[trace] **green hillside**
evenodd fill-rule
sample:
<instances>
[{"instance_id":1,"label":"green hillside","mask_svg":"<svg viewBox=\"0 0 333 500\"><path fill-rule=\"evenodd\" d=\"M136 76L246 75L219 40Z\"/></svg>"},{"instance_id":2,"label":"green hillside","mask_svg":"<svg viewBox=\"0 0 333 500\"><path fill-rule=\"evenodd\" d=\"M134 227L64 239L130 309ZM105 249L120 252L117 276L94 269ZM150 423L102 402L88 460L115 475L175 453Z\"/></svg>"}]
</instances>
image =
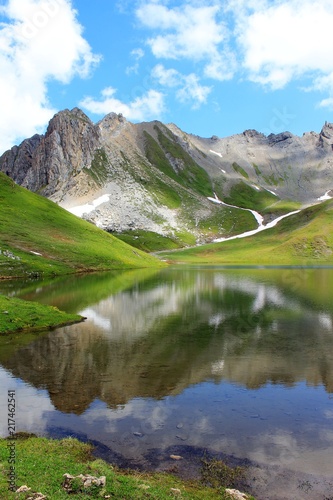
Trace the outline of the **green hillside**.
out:
<instances>
[{"instance_id":1,"label":"green hillside","mask_svg":"<svg viewBox=\"0 0 333 500\"><path fill-rule=\"evenodd\" d=\"M54 203L15 184L9 177L0 172L0 278L44 275L47 276L99 270L156 267L162 265L157 259L133 248L109 234L89 223L74 216Z\"/></svg>"},{"instance_id":2,"label":"green hillside","mask_svg":"<svg viewBox=\"0 0 333 500\"><path fill-rule=\"evenodd\" d=\"M275 227L249 237L211 244L195 248L170 253L164 252L159 255L166 259L176 262L199 264L254 265L333 265L333 199L305 209L299 213L284 219Z\"/></svg>"},{"instance_id":3,"label":"green hillside","mask_svg":"<svg viewBox=\"0 0 333 500\"><path fill-rule=\"evenodd\" d=\"M36 331L46 329L55 326L60 326L78 322L84 319L80 315L70 314L61 311L57 308L19 299L7 297L0 295L0 309L1 313L0 322L0 335L16 332ZM2 346L2 351L6 351L6 343Z\"/></svg>"}]
</instances>

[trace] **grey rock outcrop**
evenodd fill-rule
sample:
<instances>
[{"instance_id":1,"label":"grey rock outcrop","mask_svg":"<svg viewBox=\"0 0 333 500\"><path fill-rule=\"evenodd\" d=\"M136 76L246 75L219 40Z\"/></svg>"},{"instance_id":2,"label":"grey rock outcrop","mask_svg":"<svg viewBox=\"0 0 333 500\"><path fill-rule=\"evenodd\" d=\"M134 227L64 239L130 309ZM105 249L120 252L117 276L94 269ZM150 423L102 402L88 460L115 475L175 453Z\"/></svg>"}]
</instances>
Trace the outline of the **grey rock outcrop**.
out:
<instances>
[{"instance_id":1,"label":"grey rock outcrop","mask_svg":"<svg viewBox=\"0 0 333 500\"><path fill-rule=\"evenodd\" d=\"M276 202L280 199L297 201L304 205L313 204L333 190L333 124L326 122L320 133L308 132L299 137L287 132L267 136L251 129L230 137L220 138L215 135L207 139L183 132L174 124L164 125L158 122L131 124L121 114L111 113L95 124L78 108L58 112L51 120L45 135L35 135L0 156L0 169L22 186L48 197L68 210L78 206L88 206L87 211L79 214L106 230L118 232L135 229L148 230L172 237L180 232L193 234L197 243L208 241L218 234L226 237L223 220L226 208L214 205L207 197L227 198L235 185L247 185L251 190L270 191L276 195ZM222 222L214 234L210 227L218 214ZM95 201L102 199L101 203L95 207ZM237 235L237 220L233 232ZM201 188L206 181L207 189Z\"/></svg>"},{"instance_id":2,"label":"grey rock outcrop","mask_svg":"<svg viewBox=\"0 0 333 500\"><path fill-rule=\"evenodd\" d=\"M29 139L25 140L19 147L15 146L4 154L0 159L1 170L11 177L19 184L34 192L38 192L48 197L53 195L58 191L66 190L75 183L75 177L85 168L90 168L95 151L98 147L100 138L98 129L81 110L75 107L72 111L66 110L55 115L51 120L44 137L36 135Z\"/></svg>"}]
</instances>

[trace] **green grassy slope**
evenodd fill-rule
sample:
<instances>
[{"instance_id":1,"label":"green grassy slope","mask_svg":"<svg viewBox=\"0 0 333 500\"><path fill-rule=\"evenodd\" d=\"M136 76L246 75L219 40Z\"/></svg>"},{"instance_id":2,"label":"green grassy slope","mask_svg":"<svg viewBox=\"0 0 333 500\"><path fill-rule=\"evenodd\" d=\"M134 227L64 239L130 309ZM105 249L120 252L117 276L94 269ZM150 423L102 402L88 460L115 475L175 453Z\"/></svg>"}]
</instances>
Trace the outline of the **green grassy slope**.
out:
<instances>
[{"instance_id":1,"label":"green grassy slope","mask_svg":"<svg viewBox=\"0 0 333 500\"><path fill-rule=\"evenodd\" d=\"M252 236L204 246L186 250L169 253L163 252L160 256L171 261L198 264L206 264L277 265L333 265L333 201L331 200L303 210L299 213L282 220L277 226Z\"/></svg>"},{"instance_id":2,"label":"green grassy slope","mask_svg":"<svg viewBox=\"0 0 333 500\"><path fill-rule=\"evenodd\" d=\"M0 173L0 278L43 274L44 276L99 270L151 267L161 265L155 258L129 246L89 223L74 216L47 199L32 193L27 190L16 185L10 178Z\"/></svg>"},{"instance_id":3,"label":"green grassy slope","mask_svg":"<svg viewBox=\"0 0 333 500\"><path fill-rule=\"evenodd\" d=\"M42 305L37 303L29 302L14 298L10 298L0 295L0 335L18 331L31 331L40 330L51 327L65 325L77 322L83 319L78 315L65 313L54 307Z\"/></svg>"},{"instance_id":4,"label":"green grassy slope","mask_svg":"<svg viewBox=\"0 0 333 500\"><path fill-rule=\"evenodd\" d=\"M264 209L271 205L280 199L268 191L263 189L258 190L249 185L242 181L232 186L229 195L224 197L222 200L229 204L258 211L261 213Z\"/></svg>"},{"instance_id":5,"label":"green grassy slope","mask_svg":"<svg viewBox=\"0 0 333 500\"><path fill-rule=\"evenodd\" d=\"M213 194L211 181L206 171L198 165L184 149L172 139L172 133L165 128L164 132L155 124L154 128L157 133L159 143L150 135L146 131L144 134L146 143L145 148L147 157L149 161L167 175L182 185L204 196L212 196ZM169 159L178 160L178 165L177 172L172 166Z\"/></svg>"}]
</instances>

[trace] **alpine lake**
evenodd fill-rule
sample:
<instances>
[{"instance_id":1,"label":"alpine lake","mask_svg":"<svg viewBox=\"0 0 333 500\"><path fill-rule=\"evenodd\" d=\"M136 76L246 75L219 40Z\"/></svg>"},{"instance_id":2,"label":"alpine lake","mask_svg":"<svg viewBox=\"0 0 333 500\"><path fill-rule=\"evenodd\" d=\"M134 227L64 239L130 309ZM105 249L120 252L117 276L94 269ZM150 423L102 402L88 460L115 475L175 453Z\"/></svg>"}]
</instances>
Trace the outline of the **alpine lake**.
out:
<instances>
[{"instance_id":1,"label":"alpine lake","mask_svg":"<svg viewBox=\"0 0 333 500\"><path fill-rule=\"evenodd\" d=\"M1 436L7 436L6 402L7 390L16 390L16 430L56 438L71 436L94 443L99 456L120 466L151 470L176 470L186 476L198 475L202 457L218 457L233 465L242 465L248 470L246 488L258 499L333 499L333 269L309 267L262 268L180 267L157 270L145 270L82 275L46 281L0 281L0 293L56 306L67 312L78 313L87 318L84 322L50 331L20 335L0 336L0 377L2 392ZM169 455L178 455L183 458L175 463Z\"/></svg>"}]
</instances>

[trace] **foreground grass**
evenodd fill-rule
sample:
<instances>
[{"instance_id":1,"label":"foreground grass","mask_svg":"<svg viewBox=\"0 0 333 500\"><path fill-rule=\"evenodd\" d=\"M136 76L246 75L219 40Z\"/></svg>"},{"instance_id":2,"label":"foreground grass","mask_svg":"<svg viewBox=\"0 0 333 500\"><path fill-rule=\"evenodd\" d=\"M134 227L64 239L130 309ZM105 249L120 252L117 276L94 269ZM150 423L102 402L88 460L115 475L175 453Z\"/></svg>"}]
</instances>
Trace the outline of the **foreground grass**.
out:
<instances>
[{"instance_id":1,"label":"foreground grass","mask_svg":"<svg viewBox=\"0 0 333 500\"><path fill-rule=\"evenodd\" d=\"M44 438L29 437L25 439L15 439L15 464L16 486L28 485L32 492L42 492L49 500L68 499L69 495L62 487L64 473L68 473L74 476L81 474L87 474L98 477L106 476L106 488L91 488L85 491L78 491L70 494L70 498L105 498L128 499L142 499L147 498L159 500L169 499L176 496L186 499L200 500L221 499L229 498L224 492L224 488L217 484L214 488L204 486L198 481L183 481L171 475L162 473L154 474L121 471L100 460L94 459L91 454L92 450L91 446L70 438L58 441ZM0 498L5 499L26 499L30 494L15 494L8 490L8 458L9 454L8 443L13 441L0 439Z\"/></svg>"},{"instance_id":2,"label":"foreground grass","mask_svg":"<svg viewBox=\"0 0 333 500\"><path fill-rule=\"evenodd\" d=\"M82 317L75 314L68 314L59 310L55 307L48 306L33 302L24 301L20 299L10 298L0 295L0 335L21 331L33 331L65 325L81 321Z\"/></svg>"},{"instance_id":3,"label":"foreground grass","mask_svg":"<svg viewBox=\"0 0 333 500\"><path fill-rule=\"evenodd\" d=\"M0 173L0 201L1 207L0 230L0 278L22 277L39 275L50 276L101 270L155 267L162 265L157 259L128 245L91 224L71 214L49 200L20 187L4 174Z\"/></svg>"},{"instance_id":4,"label":"foreground grass","mask_svg":"<svg viewBox=\"0 0 333 500\"><path fill-rule=\"evenodd\" d=\"M249 237L222 242L170 253L164 252L159 255L162 259L167 259L171 262L177 262L193 264L232 265L333 265L333 201L331 200L303 210L299 213L284 219L275 227Z\"/></svg>"}]
</instances>

